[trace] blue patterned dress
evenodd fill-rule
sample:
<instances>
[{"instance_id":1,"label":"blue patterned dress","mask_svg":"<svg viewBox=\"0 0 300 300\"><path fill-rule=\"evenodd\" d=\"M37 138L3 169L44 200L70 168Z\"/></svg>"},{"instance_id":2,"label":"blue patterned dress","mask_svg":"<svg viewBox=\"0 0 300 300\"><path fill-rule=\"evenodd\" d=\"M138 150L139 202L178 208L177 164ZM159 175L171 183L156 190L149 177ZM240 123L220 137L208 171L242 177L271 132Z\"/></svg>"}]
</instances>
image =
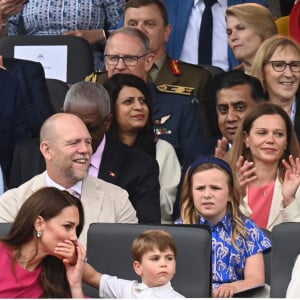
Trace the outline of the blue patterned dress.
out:
<instances>
[{"instance_id":1,"label":"blue patterned dress","mask_svg":"<svg viewBox=\"0 0 300 300\"><path fill-rule=\"evenodd\" d=\"M25 34L30 35L59 35L67 31L74 30L103 29L111 30L116 29L121 18L123 18L125 4L125 0L29 0L22 12L11 17L9 21L8 35L18 35L18 27L24 19L24 24ZM95 70L98 70L103 67L103 55L95 49L94 53L95 61Z\"/></svg>"},{"instance_id":2,"label":"blue patterned dress","mask_svg":"<svg viewBox=\"0 0 300 300\"><path fill-rule=\"evenodd\" d=\"M231 214L228 212L222 220L218 224L214 225L211 224L201 216L199 224L206 224L210 226L212 234L212 277L213 289L223 284L244 279L244 273L246 258L254 255L271 247L271 242L261 229L257 226L253 220L243 217L244 222L248 236L247 240L240 236L236 238L237 249L232 245L231 238L234 226ZM178 219L175 224L183 224L182 220Z\"/></svg>"}]
</instances>

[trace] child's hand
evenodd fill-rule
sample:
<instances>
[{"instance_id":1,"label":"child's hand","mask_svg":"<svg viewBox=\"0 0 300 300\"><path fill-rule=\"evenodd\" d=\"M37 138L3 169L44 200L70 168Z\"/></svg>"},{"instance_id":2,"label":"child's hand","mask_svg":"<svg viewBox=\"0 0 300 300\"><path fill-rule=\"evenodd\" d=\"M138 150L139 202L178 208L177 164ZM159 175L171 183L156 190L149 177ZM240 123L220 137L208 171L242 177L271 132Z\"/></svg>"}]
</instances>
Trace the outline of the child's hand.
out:
<instances>
[{"instance_id":1,"label":"child's hand","mask_svg":"<svg viewBox=\"0 0 300 300\"><path fill-rule=\"evenodd\" d=\"M60 242L58 243L56 248L55 249L55 253L62 257L63 260L67 263L72 265L76 264L77 258L76 246L74 243L74 241L68 240L63 241L65 242Z\"/></svg>"},{"instance_id":2,"label":"child's hand","mask_svg":"<svg viewBox=\"0 0 300 300\"><path fill-rule=\"evenodd\" d=\"M234 294L235 293L237 292L235 286L231 284L224 284L219 287L213 290L213 295L211 295L215 298L232 298Z\"/></svg>"}]
</instances>

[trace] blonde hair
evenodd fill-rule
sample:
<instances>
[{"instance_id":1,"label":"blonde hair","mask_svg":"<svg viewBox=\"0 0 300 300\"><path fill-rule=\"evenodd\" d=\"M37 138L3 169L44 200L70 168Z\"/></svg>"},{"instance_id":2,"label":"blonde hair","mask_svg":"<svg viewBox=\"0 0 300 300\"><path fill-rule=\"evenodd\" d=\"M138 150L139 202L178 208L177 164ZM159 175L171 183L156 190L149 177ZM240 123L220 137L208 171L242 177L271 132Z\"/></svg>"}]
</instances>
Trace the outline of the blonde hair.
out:
<instances>
[{"instance_id":1,"label":"blonde hair","mask_svg":"<svg viewBox=\"0 0 300 300\"><path fill-rule=\"evenodd\" d=\"M289 47L293 49L300 55L300 47L298 43L294 40L290 38L283 36L278 35L271 37L266 40L262 43L255 56L252 64L251 75L259 79L266 93L266 81L264 69L266 64L270 59L274 53L278 48L284 49Z\"/></svg>"},{"instance_id":2,"label":"blonde hair","mask_svg":"<svg viewBox=\"0 0 300 300\"><path fill-rule=\"evenodd\" d=\"M239 207L240 205L240 195L239 191L236 187L235 178L228 173L224 168L215 163L203 163L195 168L191 173L191 166L187 171L184 177L181 198L182 205L181 208L181 218L184 224L199 224L200 218L200 214L196 209L194 204L194 200L192 194L192 182L193 174L212 169L217 169L223 172L226 176L229 189L230 196L232 197L232 200L228 202L227 207L231 214L233 219L234 227L232 235L231 240L234 246L237 247L235 242L238 236L247 237L245 228L244 223L242 219L242 214Z\"/></svg>"},{"instance_id":3,"label":"blonde hair","mask_svg":"<svg viewBox=\"0 0 300 300\"><path fill-rule=\"evenodd\" d=\"M278 30L272 14L270 10L263 6L259 4L253 3L247 3L241 4L231 6L226 9L226 17L233 16L237 18L255 31L261 37L263 41L272 36L277 34Z\"/></svg>"}]
</instances>

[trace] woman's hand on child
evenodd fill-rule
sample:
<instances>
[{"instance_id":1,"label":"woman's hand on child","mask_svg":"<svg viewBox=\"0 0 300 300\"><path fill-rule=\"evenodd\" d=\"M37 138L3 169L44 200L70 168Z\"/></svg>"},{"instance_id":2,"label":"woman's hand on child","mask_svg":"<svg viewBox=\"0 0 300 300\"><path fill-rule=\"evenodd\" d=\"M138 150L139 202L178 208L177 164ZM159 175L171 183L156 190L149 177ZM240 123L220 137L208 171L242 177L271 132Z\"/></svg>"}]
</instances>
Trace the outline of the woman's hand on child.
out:
<instances>
[{"instance_id":1,"label":"woman's hand on child","mask_svg":"<svg viewBox=\"0 0 300 300\"><path fill-rule=\"evenodd\" d=\"M86 261L86 251L85 247L78 242L74 242L76 249L77 257L76 264L70 264L67 259L64 259L63 262L65 266L66 270L66 273L72 295L72 298L84 298L83 292L82 289L82 280L83 272Z\"/></svg>"},{"instance_id":2,"label":"woman's hand on child","mask_svg":"<svg viewBox=\"0 0 300 300\"><path fill-rule=\"evenodd\" d=\"M296 193L300 183L300 159L298 156L295 160L292 155L289 155L289 162L283 159L282 162L286 170L282 189L282 192L284 204L285 208L287 206L295 199Z\"/></svg>"}]
</instances>

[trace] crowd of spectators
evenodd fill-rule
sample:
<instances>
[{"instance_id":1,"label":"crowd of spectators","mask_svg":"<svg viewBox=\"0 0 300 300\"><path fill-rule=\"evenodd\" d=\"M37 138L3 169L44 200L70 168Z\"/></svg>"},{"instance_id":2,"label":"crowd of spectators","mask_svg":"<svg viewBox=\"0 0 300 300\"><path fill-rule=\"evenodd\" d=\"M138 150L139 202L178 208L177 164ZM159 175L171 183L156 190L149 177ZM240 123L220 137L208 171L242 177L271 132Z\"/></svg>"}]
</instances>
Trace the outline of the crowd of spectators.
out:
<instances>
[{"instance_id":1,"label":"crowd of spectators","mask_svg":"<svg viewBox=\"0 0 300 300\"><path fill-rule=\"evenodd\" d=\"M0 222L14 223L10 233L0 241L0 263L9 264L8 256L14 257L13 261L28 271L36 271L30 276L36 284L34 291L24 290L21 297L63 295L82 297L81 283L82 279L95 286L108 278L92 269L85 269L84 261L88 227L94 222L155 224L208 224L213 232L212 254L213 274L212 294L216 297L232 297L235 293L264 284L263 252L272 246L262 229L271 231L275 225L285 222L300 222L300 95L300 26L295 20L299 17L300 1L234 0L72 0L0 0L0 36L23 35L72 35L85 39L92 47L94 59L94 72L70 86L60 113L55 113L48 91L44 71L39 63L0 56L1 111L0 172ZM212 37L211 63L200 63L201 49L210 46L198 43L204 33L201 26L210 17ZM53 213L47 214L35 204L38 198L43 198L45 209L52 199L45 199L54 193L67 204L53 208ZM74 233L67 235L54 233L51 227L62 215ZM61 273L63 286L58 284L59 292L53 292L49 282L54 279L47 273L53 270L52 261ZM137 261L135 271L150 290L169 283L169 279L155 285L145 281L142 259ZM276 19L289 14L290 36L282 36ZM167 256L173 260L170 280L175 273L174 255L176 251L169 244L159 251L173 250ZM23 217L25 225L31 221L30 228L22 240L19 229ZM230 257L217 252L228 248L237 257L235 265ZM36 206L37 217L30 214L26 205ZM16 287L6 284L3 295L13 295L5 292ZM171 297L181 296L168 286ZM289 293L293 296L295 283L290 283ZM57 241L50 243L49 231ZM167 243L173 243L172 238L167 235ZM292 280L299 280L294 270ZM40 275L44 280L39 286Z\"/></svg>"}]
</instances>

